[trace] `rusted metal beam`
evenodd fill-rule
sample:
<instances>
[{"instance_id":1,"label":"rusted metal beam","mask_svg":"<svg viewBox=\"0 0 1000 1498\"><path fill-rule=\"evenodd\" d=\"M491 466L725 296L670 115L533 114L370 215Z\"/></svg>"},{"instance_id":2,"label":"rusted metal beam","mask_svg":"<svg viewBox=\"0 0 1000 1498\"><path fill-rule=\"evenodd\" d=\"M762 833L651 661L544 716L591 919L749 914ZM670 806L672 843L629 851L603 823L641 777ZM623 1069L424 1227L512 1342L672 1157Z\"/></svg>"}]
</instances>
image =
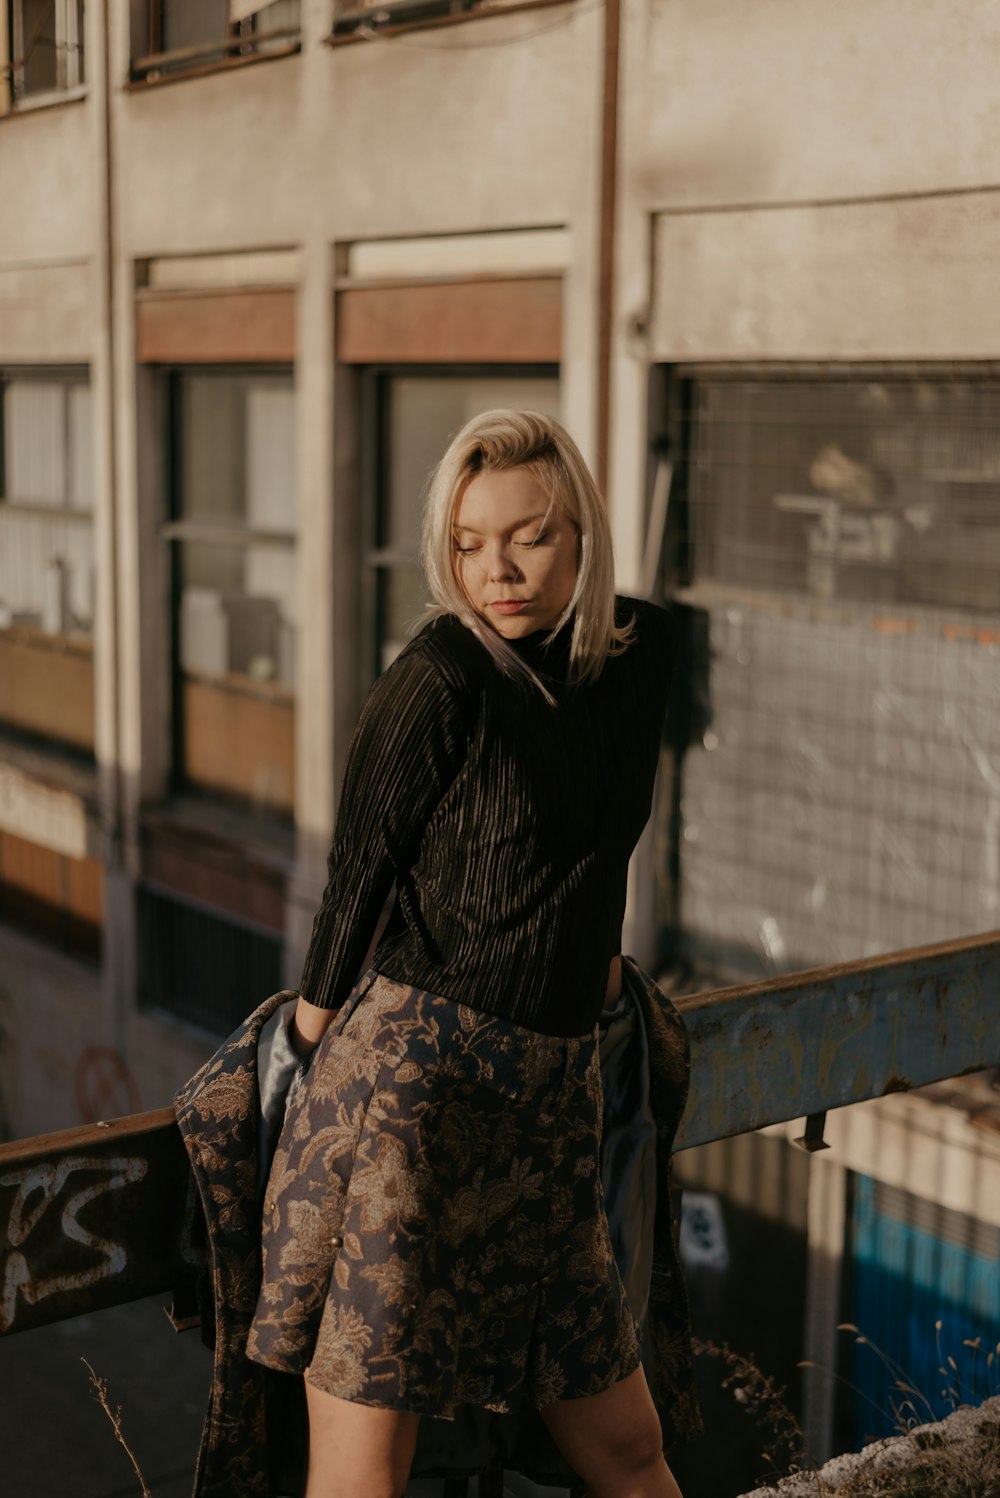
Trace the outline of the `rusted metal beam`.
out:
<instances>
[{"instance_id":1,"label":"rusted metal beam","mask_svg":"<svg viewBox=\"0 0 1000 1498\"><path fill-rule=\"evenodd\" d=\"M682 1148L1000 1064L1000 933L684 998L679 1001L692 1041L691 1095L677 1144ZM173 1110L162 1110L0 1146L0 1336L177 1287L198 1272L201 1216Z\"/></svg>"},{"instance_id":2,"label":"rusted metal beam","mask_svg":"<svg viewBox=\"0 0 1000 1498\"><path fill-rule=\"evenodd\" d=\"M677 1140L680 1149L974 1071L1000 1065L1000 932L977 938L946 943L683 998L677 1001L690 1034L692 1062L690 1098Z\"/></svg>"},{"instance_id":3,"label":"rusted metal beam","mask_svg":"<svg viewBox=\"0 0 1000 1498\"><path fill-rule=\"evenodd\" d=\"M200 1218L187 1158L172 1108L0 1145L0 1334L8 1334L174 1288L197 1269L200 1262L196 1241Z\"/></svg>"}]
</instances>

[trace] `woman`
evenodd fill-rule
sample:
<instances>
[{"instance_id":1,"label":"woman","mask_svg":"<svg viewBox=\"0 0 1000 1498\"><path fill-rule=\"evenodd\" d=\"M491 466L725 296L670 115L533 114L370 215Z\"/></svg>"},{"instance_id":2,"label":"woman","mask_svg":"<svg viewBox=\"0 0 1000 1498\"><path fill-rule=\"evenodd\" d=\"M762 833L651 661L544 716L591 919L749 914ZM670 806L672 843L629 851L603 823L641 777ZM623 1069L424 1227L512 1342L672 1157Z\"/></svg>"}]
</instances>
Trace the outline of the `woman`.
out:
<instances>
[{"instance_id":1,"label":"woman","mask_svg":"<svg viewBox=\"0 0 1000 1498\"><path fill-rule=\"evenodd\" d=\"M450 1417L460 1402L502 1411L527 1390L561 1451L595 1498L680 1498L662 1454L662 1433L640 1362L636 1331L611 1252L597 1166L601 1111L595 1022L621 985L619 951L628 859L649 813L670 669L671 625L661 609L614 597L611 541L603 504L576 446L559 424L535 413L498 410L474 418L451 443L432 480L425 516L423 556L436 614L373 686L351 746L329 863L331 877L316 919L294 1019L293 1042L303 1056L315 1048L308 1081L290 1103L265 1198L263 1286L247 1351L260 1364L305 1376L311 1443L307 1498L398 1498L407 1482L421 1414ZM354 982L392 883L396 899L369 973Z\"/></svg>"}]
</instances>

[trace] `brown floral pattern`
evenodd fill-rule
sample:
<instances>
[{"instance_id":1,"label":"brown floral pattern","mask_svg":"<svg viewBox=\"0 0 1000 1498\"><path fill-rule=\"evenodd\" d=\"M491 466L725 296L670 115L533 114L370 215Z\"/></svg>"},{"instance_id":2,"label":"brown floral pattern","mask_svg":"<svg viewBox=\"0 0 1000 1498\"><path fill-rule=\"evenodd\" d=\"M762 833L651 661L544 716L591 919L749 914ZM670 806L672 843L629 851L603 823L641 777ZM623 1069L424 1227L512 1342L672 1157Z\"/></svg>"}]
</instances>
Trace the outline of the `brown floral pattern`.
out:
<instances>
[{"instance_id":1,"label":"brown floral pattern","mask_svg":"<svg viewBox=\"0 0 1000 1498\"><path fill-rule=\"evenodd\" d=\"M202 1300L205 1338L215 1349L213 1377L193 1498L256 1498L301 1491L306 1438L301 1379L283 1379L246 1357L245 1348L260 1289L261 1218L256 1195L257 1106L256 1055L261 1028L291 993L281 991L263 1002L183 1088L177 1099L177 1113L204 1213L208 1276ZM623 959L637 991L647 1040L651 1096L658 1134L653 1277L644 1331L649 1353L645 1366L668 1446L700 1433L685 1292L677 1255L670 1191L670 1151L687 1095L688 1042L679 1013L657 986L628 958ZM460 1408L456 1420L421 1420L414 1476L454 1476L480 1471L491 1462L521 1472L538 1482L565 1486L571 1478L541 1419L521 1403L507 1413L484 1408L478 1401L475 1381L468 1378L465 1389L473 1402ZM395 1251L359 1271L391 1309L416 1300L420 1257ZM453 1110L443 1110L438 1139L464 1181L485 1142L481 1119L470 1132ZM559 1361L540 1354L534 1364L532 1395L540 1405L559 1397L563 1374ZM336 1376L345 1392L365 1371L363 1357L338 1328L345 1366ZM508 1246L531 1268L544 1253L544 1226L533 1223L523 1239ZM333 1094L325 1125L347 1131L352 1141L360 1135L362 1122ZM495 1130L498 1150L510 1149L505 1132L516 1128L514 1117L501 1111ZM340 1273L362 1262L355 1252L361 1245L345 1235L347 1250ZM523 1078L546 1064L543 1049L524 1059ZM344 1147L333 1132L316 1146L336 1152ZM319 1253L323 1214L316 1212L312 1248ZM317 1100L325 1078L317 1072L308 1089ZM477 1016L469 1009L459 1023L466 1032L473 1028ZM585 1176L590 1169L582 1152L573 1167ZM354 1016L362 1034L370 1016L362 1012ZM458 1274L451 1292L461 1293L465 1284ZM400 1065L396 1075L412 1080Z\"/></svg>"},{"instance_id":2,"label":"brown floral pattern","mask_svg":"<svg viewBox=\"0 0 1000 1498\"><path fill-rule=\"evenodd\" d=\"M300 1373L329 1393L371 1405L451 1418L460 1403L506 1412L520 1398L536 1405L599 1392L634 1370L640 1360L636 1330L612 1253L598 1172L601 1090L596 1032L573 1038L549 1037L372 973L338 1014L317 1051L308 1080L290 1103L265 1195L262 1289L246 1350L251 1358L281 1372Z\"/></svg>"},{"instance_id":3,"label":"brown floral pattern","mask_svg":"<svg viewBox=\"0 0 1000 1498\"><path fill-rule=\"evenodd\" d=\"M249 1362L244 1355L246 1330L258 1293L260 1277L259 1222L255 1188L257 1112L256 1053L259 1031L276 1008L293 994L281 992L270 997L183 1088L176 1098L177 1121L187 1147L204 1214L214 1315L208 1317L207 1337L214 1349L213 1377L194 1485L196 1498L268 1498L265 1414L264 1370Z\"/></svg>"}]
</instances>

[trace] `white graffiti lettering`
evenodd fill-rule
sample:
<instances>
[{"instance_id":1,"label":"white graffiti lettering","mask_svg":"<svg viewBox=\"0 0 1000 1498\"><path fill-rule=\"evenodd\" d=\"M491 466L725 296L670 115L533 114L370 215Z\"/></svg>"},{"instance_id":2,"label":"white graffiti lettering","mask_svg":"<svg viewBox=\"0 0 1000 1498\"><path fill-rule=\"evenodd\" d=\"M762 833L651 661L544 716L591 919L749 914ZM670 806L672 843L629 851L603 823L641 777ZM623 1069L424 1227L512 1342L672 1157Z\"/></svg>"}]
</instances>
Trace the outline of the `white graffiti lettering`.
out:
<instances>
[{"instance_id":1,"label":"white graffiti lettering","mask_svg":"<svg viewBox=\"0 0 1000 1498\"><path fill-rule=\"evenodd\" d=\"M92 1286L123 1270L128 1259L124 1247L88 1230L80 1223L78 1214L92 1199L143 1179L147 1170L147 1161L141 1158L118 1158L106 1159L66 1156L58 1161L29 1167L0 1177L0 1186L16 1188L9 1215L6 1239L9 1246L0 1276L0 1335L9 1330L15 1319L19 1297L24 1303L32 1305L56 1293ZM100 1172L104 1177L73 1193L62 1207L60 1223L63 1237L81 1244L98 1256L97 1262L81 1270L37 1279L32 1274L26 1254L21 1251L48 1210L60 1200L69 1177L76 1171Z\"/></svg>"}]
</instances>

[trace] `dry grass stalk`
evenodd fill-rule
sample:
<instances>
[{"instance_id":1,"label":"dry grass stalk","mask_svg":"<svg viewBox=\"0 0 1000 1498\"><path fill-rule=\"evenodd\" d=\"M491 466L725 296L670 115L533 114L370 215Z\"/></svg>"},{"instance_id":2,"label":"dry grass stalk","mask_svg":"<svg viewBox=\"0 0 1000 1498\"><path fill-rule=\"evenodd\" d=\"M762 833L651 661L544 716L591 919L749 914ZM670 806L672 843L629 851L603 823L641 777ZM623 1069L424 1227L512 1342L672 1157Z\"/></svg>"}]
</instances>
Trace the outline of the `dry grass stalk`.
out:
<instances>
[{"instance_id":1,"label":"dry grass stalk","mask_svg":"<svg viewBox=\"0 0 1000 1498\"><path fill-rule=\"evenodd\" d=\"M734 1398L768 1437L762 1451L764 1459L771 1464L775 1473L792 1473L817 1479L817 1495L823 1492L809 1452L805 1434L785 1400L785 1388L776 1386L774 1380L760 1369L753 1356L737 1353L726 1344L695 1338L692 1343L696 1355L719 1359L728 1371L722 1379L722 1387L731 1390Z\"/></svg>"},{"instance_id":2,"label":"dry grass stalk","mask_svg":"<svg viewBox=\"0 0 1000 1498\"><path fill-rule=\"evenodd\" d=\"M116 1438L128 1455L140 1484L143 1498L151 1498L151 1493L147 1486L136 1458L123 1435L121 1427L122 1419L122 1409L120 1405L112 1412L108 1398L106 1380L98 1376L86 1358L80 1358L88 1370L92 1387L101 1406L112 1425Z\"/></svg>"},{"instance_id":3,"label":"dry grass stalk","mask_svg":"<svg viewBox=\"0 0 1000 1498\"><path fill-rule=\"evenodd\" d=\"M788 1475L766 1491L794 1498L1000 1498L1000 1421L997 1406L997 1374L1000 1346L987 1354L979 1337L962 1342L972 1355L970 1379L962 1379L955 1357L942 1353L940 1320L934 1324L938 1339L939 1372L946 1381L941 1393L952 1409L946 1425L940 1421L930 1400L895 1361L851 1323L838 1328L854 1334L857 1343L868 1347L890 1375L889 1406L898 1436L877 1440L861 1452L833 1459L820 1472L809 1457L804 1435L775 1383L758 1368L752 1357L735 1353L725 1344L695 1341L696 1352L721 1359L729 1371L722 1384L759 1425L770 1429L774 1438L764 1450L765 1457ZM763 1488L747 1498L765 1498Z\"/></svg>"}]
</instances>

